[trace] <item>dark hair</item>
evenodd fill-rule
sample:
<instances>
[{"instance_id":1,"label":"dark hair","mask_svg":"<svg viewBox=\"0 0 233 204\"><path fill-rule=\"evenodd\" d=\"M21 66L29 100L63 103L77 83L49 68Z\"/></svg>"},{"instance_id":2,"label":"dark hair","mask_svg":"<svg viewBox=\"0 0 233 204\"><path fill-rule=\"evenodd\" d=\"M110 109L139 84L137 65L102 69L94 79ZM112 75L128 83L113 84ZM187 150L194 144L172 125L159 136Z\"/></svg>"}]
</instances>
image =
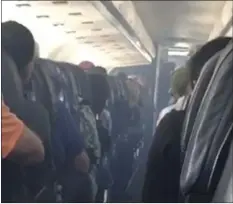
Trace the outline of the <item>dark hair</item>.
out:
<instances>
[{"instance_id":1,"label":"dark hair","mask_svg":"<svg viewBox=\"0 0 233 204\"><path fill-rule=\"evenodd\" d=\"M107 73L106 69L101 66L94 66L94 67L87 70L88 73L95 74L100 74L107 75Z\"/></svg>"},{"instance_id":2,"label":"dark hair","mask_svg":"<svg viewBox=\"0 0 233 204\"><path fill-rule=\"evenodd\" d=\"M188 60L187 65L190 70L190 77L192 82L196 81L198 78L200 74L202 69L206 62L218 52L225 48L226 46L232 38L228 37L220 37L218 38L217 38L208 42L203 46Z\"/></svg>"},{"instance_id":3,"label":"dark hair","mask_svg":"<svg viewBox=\"0 0 233 204\"><path fill-rule=\"evenodd\" d=\"M106 76L101 74L88 74L88 76L90 80L90 85L92 92L92 107L95 113L101 113L105 105L105 103L108 98L110 94L110 90L109 85L107 81Z\"/></svg>"},{"instance_id":4,"label":"dark hair","mask_svg":"<svg viewBox=\"0 0 233 204\"><path fill-rule=\"evenodd\" d=\"M30 61L32 61L35 49L35 43L34 38L32 34L29 29L22 25L14 21L8 21L3 23L2 24L2 43L3 47L7 53L11 56L20 72L23 71Z\"/></svg>"}]
</instances>

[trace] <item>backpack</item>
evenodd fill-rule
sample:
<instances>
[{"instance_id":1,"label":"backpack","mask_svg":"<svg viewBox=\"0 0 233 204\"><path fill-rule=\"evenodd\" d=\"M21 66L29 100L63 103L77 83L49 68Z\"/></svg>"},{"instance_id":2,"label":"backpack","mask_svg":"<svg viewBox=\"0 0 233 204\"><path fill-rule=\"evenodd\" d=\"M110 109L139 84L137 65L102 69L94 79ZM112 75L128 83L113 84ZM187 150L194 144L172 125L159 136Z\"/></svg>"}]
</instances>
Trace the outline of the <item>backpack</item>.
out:
<instances>
[{"instance_id":1,"label":"backpack","mask_svg":"<svg viewBox=\"0 0 233 204\"><path fill-rule=\"evenodd\" d=\"M100 158L101 156L101 147L99 139L99 137L97 129L95 117L90 107L90 106L83 104L85 103L80 103L80 130L82 134L83 132L86 147L88 155L89 155L92 164L96 164Z\"/></svg>"}]
</instances>

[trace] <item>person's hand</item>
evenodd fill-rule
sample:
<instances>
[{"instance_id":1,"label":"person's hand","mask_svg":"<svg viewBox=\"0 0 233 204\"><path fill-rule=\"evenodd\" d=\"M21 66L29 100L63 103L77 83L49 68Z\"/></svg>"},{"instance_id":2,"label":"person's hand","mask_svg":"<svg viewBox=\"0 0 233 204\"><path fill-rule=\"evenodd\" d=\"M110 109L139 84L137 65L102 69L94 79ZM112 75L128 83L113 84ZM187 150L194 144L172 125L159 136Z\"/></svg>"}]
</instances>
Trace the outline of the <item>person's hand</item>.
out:
<instances>
[{"instance_id":1,"label":"person's hand","mask_svg":"<svg viewBox=\"0 0 233 204\"><path fill-rule=\"evenodd\" d=\"M90 160L87 153L85 152L87 151L82 151L77 157L76 155L75 162L75 168L79 171L83 173L88 173L90 165Z\"/></svg>"}]
</instances>

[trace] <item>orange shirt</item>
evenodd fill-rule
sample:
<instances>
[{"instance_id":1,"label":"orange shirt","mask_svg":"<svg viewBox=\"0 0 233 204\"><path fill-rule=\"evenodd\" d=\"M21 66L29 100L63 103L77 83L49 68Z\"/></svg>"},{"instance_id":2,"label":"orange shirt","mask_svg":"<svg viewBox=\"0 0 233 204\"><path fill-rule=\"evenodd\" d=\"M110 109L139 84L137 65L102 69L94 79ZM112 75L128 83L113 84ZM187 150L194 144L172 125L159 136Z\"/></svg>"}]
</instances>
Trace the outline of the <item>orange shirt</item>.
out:
<instances>
[{"instance_id":1,"label":"orange shirt","mask_svg":"<svg viewBox=\"0 0 233 204\"><path fill-rule=\"evenodd\" d=\"M2 117L2 141L1 145L2 151L2 158L6 158L9 154L14 148L18 140L22 135L24 127L24 126L23 122L19 119L18 120L17 116L10 112L9 108L5 105L3 99L2 102Z\"/></svg>"}]
</instances>

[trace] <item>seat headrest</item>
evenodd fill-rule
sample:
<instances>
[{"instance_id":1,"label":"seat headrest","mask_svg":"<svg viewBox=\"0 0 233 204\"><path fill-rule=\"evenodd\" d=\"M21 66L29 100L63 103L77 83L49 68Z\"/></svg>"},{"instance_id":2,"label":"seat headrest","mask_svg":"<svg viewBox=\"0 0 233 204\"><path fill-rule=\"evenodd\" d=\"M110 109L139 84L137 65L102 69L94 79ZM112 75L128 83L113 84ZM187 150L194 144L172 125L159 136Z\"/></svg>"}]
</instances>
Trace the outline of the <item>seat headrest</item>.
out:
<instances>
[{"instance_id":1,"label":"seat headrest","mask_svg":"<svg viewBox=\"0 0 233 204\"><path fill-rule=\"evenodd\" d=\"M203 68L198 80L196 84L190 99L189 102L186 112L185 117L181 139L181 148L183 154L186 150L187 144L189 140L193 125L194 124L197 113L204 95L212 76L218 60L220 55L220 51L219 53L215 54L205 65Z\"/></svg>"},{"instance_id":2,"label":"seat headrest","mask_svg":"<svg viewBox=\"0 0 233 204\"><path fill-rule=\"evenodd\" d=\"M39 58L41 59L37 59L35 63L35 68L41 77L43 81L45 83L43 87L43 88L47 89L48 93L49 93L49 97L51 100L52 104L55 104L57 100L56 92L54 90L54 85L52 80L52 76L53 76L58 73L56 73L57 66L53 61L46 59L45 59Z\"/></svg>"},{"instance_id":3,"label":"seat headrest","mask_svg":"<svg viewBox=\"0 0 233 204\"><path fill-rule=\"evenodd\" d=\"M63 72L65 77L65 81L69 87L69 88L72 93L72 100L76 103L78 103L78 98L80 95L81 90L80 86L77 86L75 79L75 78L72 71L74 69L78 67L76 66L68 63L60 62L59 61L58 66L59 66L61 71Z\"/></svg>"},{"instance_id":4,"label":"seat headrest","mask_svg":"<svg viewBox=\"0 0 233 204\"><path fill-rule=\"evenodd\" d=\"M92 94L91 90L90 81L88 76L87 73L86 73L80 68L76 66L72 68L72 71L75 78L75 81L77 85L80 89L80 91L79 92L82 98L90 102L92 101Z\"/></svg>"},{"instance_id":5,"label":"seat headrest","mask_svg":"<svg viewBox=\"0 0 233 204\"><path fill-rule=\"evenodd\" d=\"M7 105L12 109L16 108L20 102L21 101L23 100L23 89L21 79L18 72L17 68L14 62L13 61L3 49L1 54L2 58L2 71L1 69L2 75L2 91L4 100Z\"/></svg>"},{"instance_id":6,"label":"seat headrest","mask_svg":"<svg viewBox=\"0 0 233 204\"><path fill-rule=\"evenodd\" d=\"M181 191L183 195L189 198L188 202L200 202L197 195L201 195L202 202L210 202L212 198L216 184L220 178L222 168L224 167L226 159L232 139L233 109L233 96L232 92L233 74L232 76L233 68L233 52L232 41L222 52L219 58L213 75L205 93L199 108L188 144L182 169L180 180Z\"/></svg>"}]
</instances>

